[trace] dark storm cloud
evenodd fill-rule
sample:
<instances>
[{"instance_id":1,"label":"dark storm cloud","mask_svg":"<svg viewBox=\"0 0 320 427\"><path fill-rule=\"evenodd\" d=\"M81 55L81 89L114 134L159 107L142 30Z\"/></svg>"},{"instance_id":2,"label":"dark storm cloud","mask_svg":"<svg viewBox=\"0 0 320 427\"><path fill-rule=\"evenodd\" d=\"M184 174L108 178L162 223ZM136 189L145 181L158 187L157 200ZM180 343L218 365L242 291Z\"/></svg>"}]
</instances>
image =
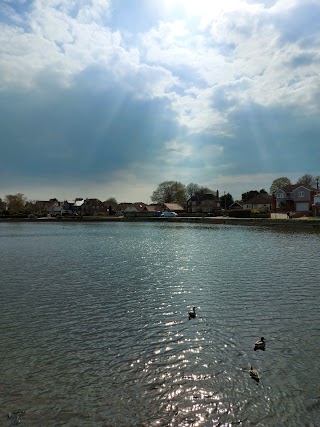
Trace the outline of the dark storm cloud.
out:
<instances>
[{"instance_id":1,"label":"dark storm cloud","mask_svg":"<svg viewBox=\"0 0 320 427\"><path fill-rule=\"evenodd\" d=\"M75 179L79 177L93 179L105 174L124 168L135 162L149 164L155 161L157 153L161 151L164 142L172 137L176 130L173 114L165 100L137 100L132 93L113 83L107 88L93 89L92 83L99 79L99 70L91 69L84 73L78 78L75 86L65 89L50 87L49 91L44 88L27 92L2 92L2 102L0 108L0 124L2 131L2 139L5 143L2 149L2 173L21 176L52 177L58 180L64 174Z\"/></svg>"},{"instance_id":2,"label":"dark storm cloud","mask_svg":"<svg viewBox=\"0 0 320 427\"><path fill-rule=\"evenodd\" d=\"M296 108L290 109L278 107L267 108L252 104L230 115L230 128L233 132L233 138L223 138L225 163L233 164L227 172L248 174L263 173L280 171L291 173L296 170L317 170L319 166L320 151L319 144L320 125L317 114L305 113L300 109Z\"/></svg>"}]
</instances>

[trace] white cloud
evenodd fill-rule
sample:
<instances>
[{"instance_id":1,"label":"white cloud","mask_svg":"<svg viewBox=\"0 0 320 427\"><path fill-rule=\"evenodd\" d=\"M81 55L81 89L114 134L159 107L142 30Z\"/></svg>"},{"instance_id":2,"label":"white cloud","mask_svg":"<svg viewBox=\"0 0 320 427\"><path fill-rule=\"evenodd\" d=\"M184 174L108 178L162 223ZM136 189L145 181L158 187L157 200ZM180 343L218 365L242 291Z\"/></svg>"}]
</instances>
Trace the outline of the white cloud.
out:
<instances>
[{"instance_id":1,"label":"white cloud","mask_svg":"<svg viewBox=\"0 0 320 427\"><path fill-rule=\"evenodd\" d=\"M139 167L148 179L154 174L157 183L166 178L181 179L185 182L209 180L214 176L223 178L230 170L240 184L236 170L250 159L261 168L271 160L269 140L279 152L290 127L285 121L309 115L310 119L305 129L301 118L301 135L310 134L310 141L315 141L317 130L313 125L319 105L320 26L311 14L313 10L320 10L316 0L262 0L258 2L239 0L221 2L210 0L169 0L160 20L152 19L153 27L144 26L138 33L121 32L112 20L115 7L120 7L118 22L129 9L125 3L100 0L36 0L20 14L9 1L1 10L5 15L0 28L0 42L2 49L0 60L0 89L5 95L12 88L21 94L26 92L31 100L41 93L34 104L36 112L47 95L53 99L56 92L65 97L71 94L69 110L72 106L72 99L88 101L96 116L101 113L101 120L96 122L100 133L95 146L96 151L107 145L109 124L121 121L125 114L130 131L138 134L135 143L144 137L144 124L140 117L138 130L130 119L138 108L142 108L151 123L147 134L151 144L156 142L161 145L154 156L154 165L149 169L142 159ZM140 174L133 171L134 165L129 163L126 170L139 186L143 180ZM90 109L76 110L82 124L89 117ZM183 12L176 16L170 14L174 3L180 3ZM166 125L170 127L168 133L157 139L155 133ZM119 192L122 181L119 174L115 179ZM269 134L261 130L258 126L266 126ZM273 128L278 113L281 117ZM159 0L158 7L162 7L164 0ZM164 118L170 115L170 125ZM68 132L68 121L63 124ZM295 140L293 131L290 142ZM52 102L54 109L58 103Z\"/></svg>"},{"instance_id":2,"label":"white cloud","mask_svg":"<svg viewBox=\"0 0 320 427\"><path fill-rule=\"evenodd\" d=\"M314 107L310 101L314 100L315 82L317 72L316 63L293 70L289 66L289 59L293 51L298 55L304 53L298 45L284 46L279 45L280 33L271 21L284 10L277 5L269 9L262 4L249 4L244 1L229 2L227 7L210 7L209 2L189 2L185 5L187 12L197 14L202 18L200 27L196 30L185 21L184 25L180 22L162 23L141 38L145 52L143 57L145 61L160 65L169 70L179 78L178 91L171 93L171 101L181 125L189 128L191 132L212 132L230 134L228 127L228 113L248 102L266 106L279 105L304 105L310 108ZM219 105L213 106L212 102L218 91L224 100L223 106ZM286 2L285 6L293 8L297 2ZM310 55L316 56L316 49L314 48ZM242 86L245 79L246 87ZM209 28L210 32L205 31Z\"/></svg>"},{"instance_id":3,"label":"white cloud","mask_svg":"<svg viewBox=\"0 0 320 427\"><path fill-rule=\"evenodd\" d=\"M310 103L311 95L315 88L315 79L318 64L314 63L293 70L289 66L290 58L307 52L296 44L279 46L280 31L271 23L287 8L297 7L298 1L280 1L272 8L266 9L263 4L249 4L244 1L233 1L224 6L212 7L212 2L202 1L195 8L195 2L187 2L185 8L188 13L198 14L207 23L197 28L189 26L188 19L163 22L140 37L141 44L130 45L130 40L124 43L119 31L112 31L102 24L98 17L110 16L110 2L102 0L93 1L37 0L28 15L31 32L3 25L0 40L6 51L0 63L2 86L9 83L29 86L35 83L37 74L52 69L64 84L72 82L72 77L83 71L86 67L98 64L106 68L115 78L136 89L139 96L169 97L182 125L189 127L192 132L219 127L225 123L228 107L222 112L211 105L211 94L226 83L235 83L234 94L228 86L227 100L238 98L238 104L249 99L265 105L281 102ZM236 89L236 84L242 76L251 79L251 83L244 95ZM315 45L308 52L316 58L318 49Z\"/></svg>"},{"instance_id":4,"label":"white cloud","mask_svg":"<svg viewBox=\"0 0 320 427\"><path fill-rule=\"evenodd\" d=\"M0 44L4 46L5 52L1 59L0 65L2 86L8 84L29 87L35 83L38 74L46 70L55 70L60 76L60 81L65 83L70 82L70 78L82 71L89 65L100 63L107 67L112 65L113 57L124 55L132 56L132 51L126 52L120 47L121 39L119 32L110 30L98 23L97 15L101 16L105 13L109 13L109 2L101 0L74 2L55 0L46 1L37 0L27 16L28 22L24 22L31 30L26 30L22 27L11 27L3 23L1 27ZM87 19L79 18L79 14L85 15Z\"/></svg>"}]
</instances>

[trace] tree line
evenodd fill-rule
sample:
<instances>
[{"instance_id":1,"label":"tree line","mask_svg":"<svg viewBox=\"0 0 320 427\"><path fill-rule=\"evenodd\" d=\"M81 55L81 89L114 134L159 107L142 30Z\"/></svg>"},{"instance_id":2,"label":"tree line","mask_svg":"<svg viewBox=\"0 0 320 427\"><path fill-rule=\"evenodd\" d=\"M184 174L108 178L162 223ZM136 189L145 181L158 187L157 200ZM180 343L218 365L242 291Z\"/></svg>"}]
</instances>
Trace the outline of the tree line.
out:
<instances>
[{"instance_id":1,"label":"tree line","mask_svg":"<svg viewBox=\"0 0 320 427\"><path fill-rule=\"evenodd\" d=\"M216 194L216 192L209 188L204 186L201 186L195 183L191 183L187 185L177 181L164 181L158 185L157 189L152 193L151 198L152 202L157 204L170 203L177 203L183 206L186 206L187 200L192 196L196 194L200 196L206 194Z\"/></svg>"},{"instance_id":2,"label":"tree line","mask_svg":"<svg viewBox=\"0 0 320 427\"><path fill-rule=\"evenodd\" d=\"M152 193L151 198L152 202L159 204L166 203L170 203L174 202L186 207L187 200L194 195L216 194L216 192L207 187L199 185L195 183L191 183L187 185L177 181L164 181L158 185L157 189ZM305 174L299 178L295 184L306 185L316 189L319 184L320 176L314 176L309 174ZM280 177L273 181L270 188L270 194L272 194L279 188L292 184L290 179L286 177ZM243 193L242 193L240 202L244 203L259 194L269 194L264 188L259 191L253 190ZM218 196L221 201L221 206L228 208L234 201L233 196L229 193Z\"/></svg>"},{"instance_id":3,"label":"tree line","mask_svg":"<svg viewBox=\"0 0 320 427\"><path fill-rule=\"evenodd\" d=\"M319 189L320 176L314 176L310 174L305 174L299 178L295 184L305 185L312 188ZM288 177L281 177L274 180L270 188L270 194L272 194L280 188L293 184Z\"/></svg>"}]
</instances>

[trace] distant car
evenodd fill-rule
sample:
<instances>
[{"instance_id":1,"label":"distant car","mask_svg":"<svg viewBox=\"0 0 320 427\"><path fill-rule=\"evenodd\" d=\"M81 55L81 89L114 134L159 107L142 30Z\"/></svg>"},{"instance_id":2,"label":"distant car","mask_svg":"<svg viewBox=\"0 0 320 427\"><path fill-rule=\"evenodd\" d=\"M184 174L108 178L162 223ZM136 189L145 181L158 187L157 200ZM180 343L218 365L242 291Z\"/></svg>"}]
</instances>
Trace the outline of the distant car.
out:
<instances>
[{"instance_id":1,"label":"distant car","mask_svg":"<svg viewBox=\"0 0 320 427\"><path fill-rule=\"evenodd\" d=\"M164 212L159 216L164 217L176 217L179 215L175 212Z\"/></svg>"}]
</instances>

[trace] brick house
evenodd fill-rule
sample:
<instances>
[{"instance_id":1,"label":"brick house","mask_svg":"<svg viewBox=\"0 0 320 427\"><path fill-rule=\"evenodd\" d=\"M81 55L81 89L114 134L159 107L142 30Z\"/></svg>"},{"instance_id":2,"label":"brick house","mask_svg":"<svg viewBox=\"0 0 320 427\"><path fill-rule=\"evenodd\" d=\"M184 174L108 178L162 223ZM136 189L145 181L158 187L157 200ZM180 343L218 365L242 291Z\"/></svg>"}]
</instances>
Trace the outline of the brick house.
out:
<instances>
[{"instance_id":1,"label":"brick house","mask_svg":"<svg viewBox=\"0 0 320 427\"><path fill-rule=\"evenodd\" d=\"M264 193L260 193L249 200L243 203L243 209L251 209L266 210L271 210L272 204L272 196Z\"/></svg>"},{"instance_id":2,"label":"brick house","mask_svg":"<svg viewBox=\"0 0 320 427\"><path fill-rule=\"evenodd\" d=\"M187 200L187 211L191 213L211 213L217 210L221 210L221 200L219 197L219 192L217 191L216 195L212 194L206 194L196 193Z\"/></svg>"},{"instance_id":3,"label":"brick house","mask_svg":"<svg viewBox=\"0 0 320 427\"><path fill-rule=\"evenodd\" d=\"M107 209L103 202L98 199L94 198L92 199L85 199L85 200L82 207L82 214L93 216L100 215L106 215L107 211Z\"/></svg>"},{"instance_id":4,"label":"brick house","mask_svg":"<svg viewBox=\"0 0 320 427\"><path fill-rule=\"evenodd\" d=\"M288 185L284 187L280 188L273 193L272 198L272 209L276 211L309 212L312 208L314 202L314 198L317 192L316 189L307 185L296 184L294 185Z\"/></svg>"}]
</instances>

